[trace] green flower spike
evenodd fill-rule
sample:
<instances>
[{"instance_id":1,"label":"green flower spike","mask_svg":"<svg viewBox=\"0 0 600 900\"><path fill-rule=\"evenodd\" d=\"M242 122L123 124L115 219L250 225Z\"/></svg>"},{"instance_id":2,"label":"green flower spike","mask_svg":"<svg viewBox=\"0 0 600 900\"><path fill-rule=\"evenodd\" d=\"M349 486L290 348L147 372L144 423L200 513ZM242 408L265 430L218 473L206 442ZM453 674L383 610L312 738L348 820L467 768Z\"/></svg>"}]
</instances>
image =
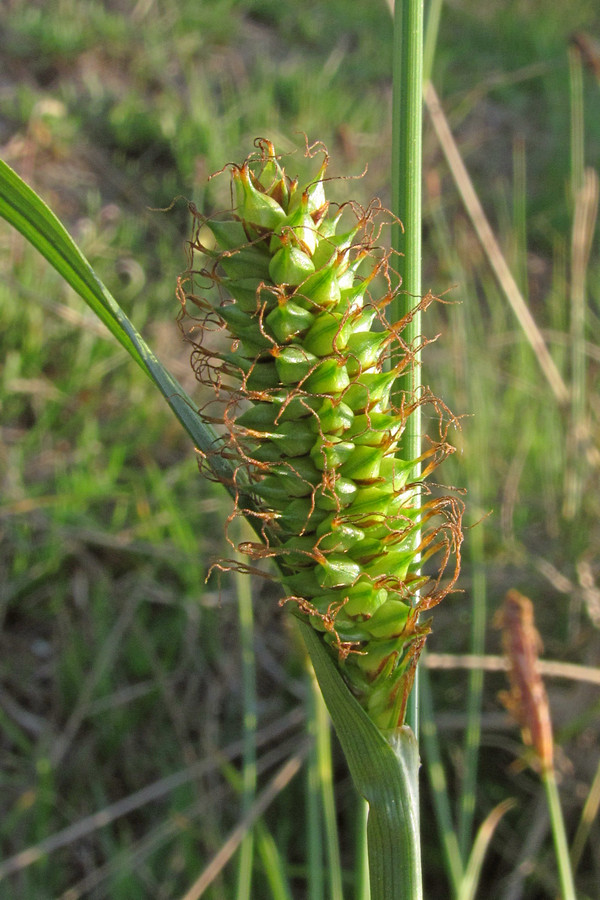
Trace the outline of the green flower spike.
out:
<instances>
[{"instance_id":1,"label":"green flower spike","mask_svg":"<svg viewBox=\"0 0 600 900\"><path fill-rule=\"evenodd\" d=\"M390 326L383 312L394 296L389 255L374 245L382 229L373 222L382 211L376 203L367 212L350 203L334 208L325 198L326 155L314 181L303 188L286 176L271 142L258 139L256 152L240 166L231 166L234 206L225 216L197 217L192 252L203 254L200 272L217 288L210 299L189 295L202 312L194 318L193 363L198 379L210 388L222 409L209 419L224 424L223 444L214 451L234 461L238 496L251 497L253 509L239 508L235 512L252 516L265 543L246 543L240 548L252 558L274 557L288 603L323 636L351 690L377 726L386 731L402 725L418 658L431 625L421 615L440 601L453 586L459 569L462 505L456 498L432 496L426 484L409 480L421 461L427 476L453 449L446 441L445 407L426 391L411 397L403 386L417 349L404 344L401 332L411 317ZM423 404L429 404L440 421L440 432L420 461L403 458L402 437L408 417ZM423 563L436 554L441 563L436 574L422 574ZM211 231L215 244L208 250L199 237ZM442 574L451 556L456 561L445 581ZM420 302L422 310L434 299L429 295Z\"/></svg>"}]
</instances>

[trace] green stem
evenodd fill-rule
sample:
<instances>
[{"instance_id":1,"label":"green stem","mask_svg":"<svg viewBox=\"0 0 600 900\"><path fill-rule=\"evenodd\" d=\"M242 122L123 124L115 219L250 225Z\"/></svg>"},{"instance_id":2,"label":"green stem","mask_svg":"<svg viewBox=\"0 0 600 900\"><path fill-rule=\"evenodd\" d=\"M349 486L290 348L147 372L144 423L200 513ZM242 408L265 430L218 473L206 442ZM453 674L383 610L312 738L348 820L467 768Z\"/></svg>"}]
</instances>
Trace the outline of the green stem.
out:
<instances>
[{"instance_id":1,"label":"green stem","mask_svg":"<svg viewBox=\"0 0 600 900\"><path fill-rule=\"evenodd\" d=\"M580 51L574 47L569 50L570 100L570 137L571 201L574 206L576 195L583 185L584 179L585 158L583 80L583 68Z\"/></svg>"},{"instance_id":2,"label":"green stem","mask_svg":"<svg viewBox=\"0 0 600 900\"><path fill-rule=\"evenodd\" d=\"M549 811L561 887L561 900L576 900L576 895L563 816L554 771L550 769L542 775Z\"/></svg>"},{"instance_id":3,"label":"green stem","mask_svg":"<svg viewBox=\"0 0 600 900\"><path fill-rule=\"evenodd\" d=\"M331 900L343 900L342 874L338 836L336 809L333 785L333 779L331 749L331 728L330 721L322 695L317 683L313 681L315 693L315 701L317 724L317 750L319 769L319 778L321 789L321 798L325 828L325 844L329 887L327 895Z\"/></svg>"},{"instance_id":4,"label":"green stem","mask_svg":"<svg viewBox=\"0 0 600 900\"><path fill-rule=\"evenodd\" d=\"M443 4L443 0L430 0L425 29L423 61L423 82L425 83L430 80L432 71Z\"/></svg>"},{"instance_id":5,"label":"green stem","mask_svg":"<svg viewBox=\"0 0 600 900\"><path fill-rule=\"evenodd\" d=\"M244 574L236 572L235 576L238 605L238 615L242 662L243 720L243 744L242 815L248 814L256 798L257 770L256 763L256 738L257 716L255 656L254 651L254 622L250 579ZM241 842L236 896L237 900L250 900L251 892L254 851L254 836L251 829Z\"/></svg>"},{"instance_id":6,"label":"green stem","mask_svg":"<svg viewBox=\"0 0 600 900\"><path fill-rule=\"evenodd\" d=\"M458 897L464 876L463 856L460 852L458 838L453 822L447 781L441 754L434 712L429 672L424 666L421 679L421 692L423 712L423 722L421 733L424 752L426 769L432 792L432 799L445 861L446 870L449 878L453 897Z\"/></svg>"},{"instance_id":7,"label":"green stem","mask_svg":"<svg viewBox=\"0 0 600 900\"><path fill-rule=\"evenodd\" d=\"M388 802L370 803L367 833L368 838L370 882L372 900L423 900L420 849L419 820L419 796L418 781L419 761L417 741L413 733L407 726L402 726L389 740L396 758L398 778L392 783ZM388 806L389 801L402 811L402 825L396 821L396 814Z\"/></svg>"},{"instance_id":8,"label":"green stem","mask_svg":"<svg viewBox=\"0 0 600 900\"><path fill-rule=\"evenodd\" d=\"M423 74L423 0L396 0L394 14L392 128L392 211L403 224L404 232L398 223L392 227L392 248L398 255L395 262L402 284L402 292L392 310L392 319L397 320L415 308L421 297L422 170L422 96ZM408 459L418 459L421 451L421 415L418 407L408 419L404 437L403 452ZM421 315L417 311L403 333L408 346L416 346L421 332ZM407 712L407 722L418 735L418 694L416 678ZM410 384L405 386L411 394L419 393L421 387L420 356L417 350L410 376ZM420 474L420 467L416 466L411 478L416 482ZM420 535L414 539L419 543Z\"/></svg>"},{"instance_id":9,"label":"green stem","mask_svg":"<svg viewBox=\"0 0 600 900\"><path fill-rule=\"evenodd\" d=\"M570 857L572 870L575 876L583 853L586 842L587 842L596 819L600 808L600 762L599 762L581 814L581 818L571 845Z\"/></svg>"},{"instance_id":10,"label":"green stem","mask_svg":"<svg viewBox=\"0 0 600 900\"><path fill-rule=\"evenodd\" d=\"M357 834L355 860L355 900L370 900L371 897L369 877L367 835L368 813L368 804L360 797L357 819Z\"/></svg>"},{"instance_id":11,"label":"green stem","mask_svg":"<svg viewBox=\"0 0 600 900\"><path fill-rule=\"evenodd\" d=\"M313 740L308 760L307 773L307 884L308 896L317 900L324 900L323 828L321 801L318 740L317 739L319 727L317 708L318 688L315 684L314 674L311 669L308 675L308 713L307 730Z\"/></svg>"},{"instance_id":12,"label":"green stem","mask_svg":"<svg viewBox=\"0 0 600 900\"><path fill-rule=\"evenodd\" d=\"M343 900L342 875L332 769L331 746L331 725L326 706L316 679L311 670L310 679L310 698L309 705L310 715L309 730L315 742L309 757L309 818L308 849L309 895L311 899L317 900L326 896L332 900ZM326 866L323 865L323 850L325 850ZM326 877L329 883L325 890Z\"/></svg>"},{"instance_id":13,"label":"green stem","mask_svg":"<svg viewBox=\"0 0 600 900\"><path fill-rule=\"evenodd\" d=\"M301 622L300 627L312 661L322 694L330 714L357 791L370 804L367 830L371 894L371 900L423 900L420 852L418 780L419 763L417 742L412 731L406 726L395 730L386 738L351 694L321 637L309 624Z\"/></svg>"},{"instance_id":14,"label":"green stem","mask_svg":"<svg viewBox=\"0 0 600 900\"><path fill-rule=\"evenodd\" d=\"M400 255L395 262L403 285L403 298L394 311L401 314L410 311L421 296L422 146L423 24L423 0L397 0L394 17L392 140L392 211L402 222L403 228L397 224L392 227L392 248ZM404 334L409 342L420 335L419 317L417 314Z\"/></svg>"},{"instance_id":15,"label":"green stem","mask_svg":"<svg viewBox=\"0 0 600 900\"><path fill-rule=\"evenodd\" d=\"M480 740L484 674L482 669L474 669L469 673L467 699L467 726L464 739L464 772L461 795L458 830L460 853L463 862L467 859L472 839L473 821L475 810ZM484 525L480 524L471 531L470 555L473 568L473 587L472 592L470 654L479 655L484 653L487 616L487 582L484 561Z\"/></svg>"},{"instance_id":16,"label":"green stem","mask_svg":"<svg viewBox=\"0 0 600 900\"><path fill-rule=\"evenodd\" d=\"M580 507L584 474L582 447L576 436L585 433L587 364L585 348L586 318L586 252L581 250L585 243L585 221L586 217L584 108L582 60L578 49L572 47L569 53L571 122L571 198L573 213L571 248L571 295L570 299L571 369L572 380L570 409L571 419L568 433L567 452L569 460L565 476L565 499L563 511L566 518L573 520Z\"/></svg>"}]
</instances>

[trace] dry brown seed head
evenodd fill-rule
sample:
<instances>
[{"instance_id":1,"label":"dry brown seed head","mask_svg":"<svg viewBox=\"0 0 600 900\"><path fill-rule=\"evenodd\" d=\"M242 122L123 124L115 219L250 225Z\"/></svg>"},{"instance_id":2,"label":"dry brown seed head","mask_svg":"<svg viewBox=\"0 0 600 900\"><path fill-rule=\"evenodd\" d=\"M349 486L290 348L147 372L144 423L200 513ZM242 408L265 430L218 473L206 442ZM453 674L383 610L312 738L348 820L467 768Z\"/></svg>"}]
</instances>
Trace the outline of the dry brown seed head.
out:
<instances>
[{"instance_id":1,"label":"dry brown seed head","mask_svg":"<svg viewBox=\"0 0 600 900\"><path fill-rule=\"evenodd\" d=\"M532 601L515 590L510 590L506 596L503 608L499 611L496 621L502 629L503 650L510 664L509 673L510 691L501 693L500 699L521 726L524 743L533 747L542 771L550 771L553 766L553 737L548 699L538 667L538 659L542 646L541 638L535 626Z\"/></svg>"}]
</instances>

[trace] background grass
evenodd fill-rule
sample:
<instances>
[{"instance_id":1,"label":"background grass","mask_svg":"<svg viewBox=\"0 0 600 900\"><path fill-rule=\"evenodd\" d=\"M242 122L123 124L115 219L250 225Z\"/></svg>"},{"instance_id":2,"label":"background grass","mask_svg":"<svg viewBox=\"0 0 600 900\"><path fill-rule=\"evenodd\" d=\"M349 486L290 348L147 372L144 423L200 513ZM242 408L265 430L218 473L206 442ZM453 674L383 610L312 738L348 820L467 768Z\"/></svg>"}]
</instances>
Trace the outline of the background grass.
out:
<instances>
[{"instance_id":1,"label":"background grass","mask_svg":"<svg viewBox=\"0 0 600 900\"><path fill-rule=\"evenodd\" d=\"M232 554L222 535L229 504L220 488L198 477L192 450L161 399L41 259L6 227L0 227L0 479L2 848L4 860L72 825L61 846L0 882L0 898L180 898L237 823L243 806L238 747L248 696L243 690L236 585L228 576L206 578L212 559ZM569 40L575 30L600 39L600 15L593 0L480 3L465 0L444 7L433 77L468 169L522 291L567 385L583 400L576 413L558 406L478 244L426 119L424 286L454 302L427 313L424 330L441 338L426 351L424 379L464 421L444 479L468 487L470 525L460 592L436 611L431 652L499 651L491 619L509 586L532 596L548 657L596 666L600 655L599 470L600 265L596 241L588 268L583 377L573 355L570 249L573 215ZM0 15L0 43L5 62L0 82L0 152L62 217L105 282L175 374L201 403L176 323L175 277L184 269L189 223L184 202L162 212L180 194L207 210L227 203L226 184L206 176L247 153L256 134L269 136L283 151L303 146L302 132L329 145L332 173L365 177L332 185L333 195L389 201L391 30L387 6L337 0L291 4L259 0L98 2L11 0ZM479 896L542 898L556 893L555 868L540 784L529 769L511 765L522 756L521 740L496 700L503 676L484 676L477 792L467 814L472 759L465 744L467 677L460 669L430 676L449 794L468 849L476 825L507 795L519 799L496 832L482 877ZM316 722L303 655L270 582L254 580L258 787L293 752ZM261 823L252 897L304 897L330 896L314 831L321 826L310 784L328 782L316 759L273 801ZM598 765L598 689L558 680L549 682L568 829L573 836ZM342 874L347 896L353 896L357 807L344 766L333 749ZM427 779L423 779L426 896L448 896L448 889ZM591 68L583 68L584 139L574 150L598 170L600 154L600 86ZM103 827L84 818L186 769L189 778ZM600 875L598 826L593 822L577 878L582 895L594 897ZM212 899L236 896L236 868L228 865L204 895ZM292 173L308 171L300 149L287 165ZM199 777L190 766L208 760Z\"/></svg>"}]
</instances>

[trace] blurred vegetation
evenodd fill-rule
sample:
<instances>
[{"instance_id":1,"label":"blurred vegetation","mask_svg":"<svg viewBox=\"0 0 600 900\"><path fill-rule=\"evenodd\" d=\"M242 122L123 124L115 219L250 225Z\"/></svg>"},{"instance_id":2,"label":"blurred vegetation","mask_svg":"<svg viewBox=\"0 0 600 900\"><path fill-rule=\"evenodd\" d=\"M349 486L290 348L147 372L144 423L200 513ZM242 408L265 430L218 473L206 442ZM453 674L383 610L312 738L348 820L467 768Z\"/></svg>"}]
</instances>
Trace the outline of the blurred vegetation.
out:
<instances>
[{"instance_id":1,"label":"blurred vegetation","mask_svg":"<svg viewBox=\"0 0 600 900\"><path fill-rule=\"evenodd\" d=\"M4 860L72 825L73 838L0 882L0 898L172 898L182 896L240 818L239 784L226 762L244 715L236 586L228 576L207 575L213 559L233 553L222 535L230 506L220 488L198 477L192 448L154 391L78 300L21 239L3 225L0 229L0 572L0 748L3 778L1 835ZM578 158L598 170L600 162L600 83L591 60L582 59L583 139L573 140L572 33L600 42L600 12L595 0L478 2L462 0L443 7L433 78L465 161L514 274L576 404L560 409L486 262L426 119L424 285L448 300L425 318L426 333L441 336L426 350L424 379L462 419L456 454L445 466L445 480L468 488L469 524L461 591L435 613L432 652L467 652L484 639L487 652L499 652L491 617L510 586L533 597L547 657L597 666L600 656L600 450L600 261L596 237L588 267L583 344L573 332L571 252L574 207L573 176ZM206 180L227 162L244 158L257 134L267 136L283 151L296 150L287 171L304 173L303 135L326 142L332 156L331 173L354 177L332 184L334 195L389 202L391 30L387 4L314 0L292 5L270 0L56 0L7 0L0 14L0 153L63 219L98 272L158 353L191 392L196 389L177 324L176 277L185 268L190 222L183 196L207 211L227 203L225 179ZM522 757L520 738L495 699L503 678L485 675L475 826L506 796L517 796L519 805L501 821L488 856L479 896L533 899L555 895L554 866L540 787L534 773L513 763ZM260 785L304 734L309 688L303 655L269 581L254 580ZM265 813L252 897L306 896L309 812L305 779L299 775ZM556 680L548 684L561 754L560 771L569 831L575 831L598 764L598 689ZM464 804L466 674L454 669L430 675L451 804ZM106 825L83 829L84 818L206 758L205 771ZM357 807L343 764L335 756L342 867L348 887L353 877ZM427 896L449 896L427 783L423 778ZM577 878L583 896L594 897L600 877L598 824L593 822ZM235 871L226 867L204 896L235 897ZM481 635L469 636L474 619L484 610Z\"/></svg>"}]
</instances>

